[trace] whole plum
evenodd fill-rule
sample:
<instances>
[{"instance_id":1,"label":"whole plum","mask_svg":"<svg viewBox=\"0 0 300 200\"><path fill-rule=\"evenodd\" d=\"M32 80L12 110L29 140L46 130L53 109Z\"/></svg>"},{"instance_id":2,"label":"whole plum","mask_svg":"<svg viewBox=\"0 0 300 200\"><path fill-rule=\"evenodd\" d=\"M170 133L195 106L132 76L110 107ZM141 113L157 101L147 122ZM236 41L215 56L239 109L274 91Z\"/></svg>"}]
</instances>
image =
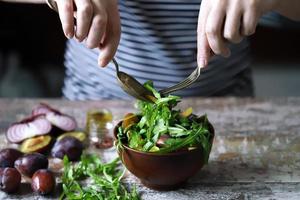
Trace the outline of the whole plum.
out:
<instances>
[{"instance_id":1,"label":"whole plum","mask_svg":"<svg viewBox=\"0 0 300 200\"><path fill-rule=\"evenodd\" d=\"M45 195L51 193L55 188L55 178L52 172L46 169L40 169L33 174L32 179L31 186L34 192L36 192L42 195Z\"/></svg>"},{"instance_id":2,"label":"whole plum","mask_svg":"<svg viewBox=\"0 0 300 200\"><path fill-rule=\"evenodd\" d=\"M69 160L74 161L79 160L83 150L83 144L79 140L74 137L70 136L67 136L57 141L52 149L52 156L57 158L64 159L62 158L66 155L67 156Z\"/></svg>"},{"instance_id":3,"label":"whole plum","mask_svg":"<svg viewBox=\"0 0 300 200\"><path fill-rule=\"evenodd\" d=\"M38 153L29 153L31 154L26 154L15 161L15 168L22 174L28 177L32 177L32 176L37 170L42 169L47 169L48 167L48 161L47 157L42 154Z\"/></svg>"},{"instance_id":4,"label":"whole plum","mask_svg":"<svg viewBox=\"0 0 300 200\"><path fill-rule=\"evenodd\" d=\"M14 168L10 168L6 167L8 168L0 168L0 186L1 190L7 193L12 193L17 191L20 185L21 181L21 176L19 172Z\"/></svg>"},{"instance_id":5,"label":"whole plum","mask_svg":"<svg viewBox=\"0 0 300 200\"><path fill-rule=\"evenodd\" d=\"M14 164L15 160L16 160L23 155L23 153L16 149L9 148L5 148L0 151L0 166L1 168L10 167L14 167Z\"/></svg>"}]
</instances>

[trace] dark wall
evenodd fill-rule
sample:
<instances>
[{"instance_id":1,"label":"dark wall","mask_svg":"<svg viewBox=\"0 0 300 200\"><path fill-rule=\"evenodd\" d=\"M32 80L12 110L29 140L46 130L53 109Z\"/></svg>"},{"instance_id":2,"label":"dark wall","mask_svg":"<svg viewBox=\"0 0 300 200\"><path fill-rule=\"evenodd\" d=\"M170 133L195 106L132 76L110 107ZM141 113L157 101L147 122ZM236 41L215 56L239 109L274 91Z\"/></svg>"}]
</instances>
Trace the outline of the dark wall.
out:
<instances>
[{"instance_id":1,"label":"dark wall","mask_svg":"<svg viewBox=\"0 0 300 200\"><path fill-rule=\"evenodd\" d=\"M57 14L51 10L46 5L36 4L18 4L0 3L0 22L1 26L0 33L0 49L5 52L14 49L22 53L22 60L26 63L34 63L38 64L45 61L49 61L55 63L61 63L63 56L65 39L63 35Z\"/></svg>"},{"instance_id":2,"label":"dark wall","mask_svg":"<svg viewBox=\"0 0 300 200\"><path fill-rule=\"evenodd\" d=\"M294 62L300 64L300 23L298 28L275 28L265 27L259 26L256 31L255 35L251 36L251 43L252 53L256 61L268 61L276 63L279 62Z\"/></svg>"},{"instance_id":3,"label":"dark wall","mask_svg":"<svg viewBox=\"0 0 300 200\"><path fill-rule=\"evenodd\" d=\"M65 38L62 31L58 15L44 4L26 4L4 3L0 3L0 76L0 80L5 79L5 84L12 87L7 87L1 90L6 90L2 96L36 96L41 97L45 96L50 97L54 97L61 96L61 90L64 70L63 67L63 59L65 44ZM14 79L20 79L21 74L14 75L15 71L19 71L23 73L23 77L21 78L30 76L33 81L32 85L37 85L38 89L34 87L25 88L23 87L20 92L11 92L14 88L17 89L18 85L12 86L15 83ZM19 69L12 72L11 65L17 62ZM51 65L51 70L45 69ZM15 62L11 63L12 58ZM36 92L38 90L41 92Z\"/></svg>"}]
</instances>

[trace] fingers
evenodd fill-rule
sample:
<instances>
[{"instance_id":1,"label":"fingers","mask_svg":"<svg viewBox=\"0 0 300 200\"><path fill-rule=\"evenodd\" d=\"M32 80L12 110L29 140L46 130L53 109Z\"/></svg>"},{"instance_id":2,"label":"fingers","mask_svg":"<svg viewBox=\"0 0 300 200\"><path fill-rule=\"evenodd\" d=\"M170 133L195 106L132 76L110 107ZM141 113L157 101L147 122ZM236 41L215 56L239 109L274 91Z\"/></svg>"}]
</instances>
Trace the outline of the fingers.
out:
<instances>
[{"instance_id":1,"label":"fingers","mask_svg":"<svg viewBox=\"0 0 300 200\"><path fill-rule=\"evenodd\" d=\"M79 42L83 41L87 36L89 31L93 14L93 7L90 1L91 0L75 0L76 8L77 6L76 17L76 33L75 35Z\"/></svg>"},{"instance_id":2,"label":"fingers","mask_svg":"<svg viewBox=\"0 0 300 200\"><path fill-rule=\"evenodd\" d=\"M207 50L210 49L215 55L221 55L225 57L230 57L230 51L227 46L226 42L237 43L241 42L244 36L252 35L255 31L259 18L264 12L263 5L264 1L232 0L202 0L198 22L198 53L197 57L198 61L198 65L202 66L203 64L206 65L205 59L209 57L210 52Z\"/></svg>"},{"instance_id":3,"label":"fingers","mask_svg":"<svg viewBox=\"0 0 300 200\"><path fill-rule=\"evenodd\" d=\"M119 43L120 37L120 20L118 8L118 0L74 0L75 5L73 7L73 0L56 0L57 5L60 18L65 35L69 38L71 38L75 35L76 39L80 42L86 39L86 47L91 48L101 47L101 54L99 57L99 65L103 67L108 64L115 54ZM76 17L76 24L74 24L74 17Z\"/></svg>"},{"instance_id":4,"label":"fingers","mask_svg":"<svg viewBox=\"0 0 300 200\"><path fill-rule=\"evenodd\" d=\"M74 36L74 29L73 6L73 0L59 0L57 1L56 1L58 9L59 15L62 25L63 30L66 37L70 39L71 38Z\"/></svg>"},{"instance_id":5,"label":"fingers","mask_svg":"<svg viewBox=\"0 0 300 200\"><path fill-rule=\"evenodd\" d=\"M90 48L94 48L99 47L100 44L103 38L107 28L107 21L108 19L106 11L103 7L97 7L97 9L95 9L94 17L93 17L89 31L86 42L87 47Z\"/></svg>"},{"instance_id":6,"label":"fingers","mask_svg":"<svg viewBox=\"0 0 300 200\"><path fill-rule=\"evenodd\" d=\"M116 53L117 49L120 39L121 30L120 25L120 19L117 4L115 4L111 6L111 10L108 15L109 20L107 26L110 28L108 28L104 38L103 37L103 42L100 47L101 51L101 53L99 56L98 63L101 67L105 67L112 59Z\"/></svg>"},{"instance_id":7,"label":"fingers","mask_svg":"<svg viewBox=\"0 0 300 200\"><path fill-rule=\"evenodd\" d=\"M206 37L205 27L206 25L206 21L208 13L209 10L207 1L202 1L202 2L199 13L198 19L197 38L197 61L198 67L202 68L206 66L210 57L210 47Z\"/></svg>"},{"instance_id":8,"label":"fingers","mask_svg":"<svg viewBox=\"0 0 300 200\"><path fill-rule=\"evenodd\" d=\"M101 52L99 56L98 63L99 66L104 67L111 61L115 54L119 43L119 41L117 37L113 35L111 35L107 38L106 42L102 45L101 46Z\"/></svg>"},{"instance_id":9,"label":"fingers","mask_svg":"<svg viewBox=\"0 0 300 200\"><path fill-rule=\"evenodd\" d=\"M217 6L214 6L210 12L207 19L206 24L205 30L206 32L207 38L209 45L214 53L218 55L223 55L221 56L227 57L230 55L230 51L226 46L225 41L223 37L222 31L225 18L225 11L224 6L220 5L221 3Z\"/></svg>"},{"instance_id":10,"label":"fingers","mask_svg":"<svg viewBox=\"0 0 300 200\"><path fill-rule=\"evenodd\" d=\"M256 27L258 23L259 17L255 12L251 10L248 10L244 13L243 18L243 22L241 33L242 31L242 35L247 36L249 36L255 33Z\"/></svg>"},{"instance_id":11,"label":"fingers","mask_svg":"<svg viewBox=\"0 0 300 200\"><path fill-rule=\"evenodd\" d=\"M226 19L224 27L223 37L228 41L234 43L238 43L242 41L241 28L242 13L240 9L238 8L239 4L237 3L231 6L233 7L231 9L230 7L226 15Z\"/></svg>"}]
</instances>

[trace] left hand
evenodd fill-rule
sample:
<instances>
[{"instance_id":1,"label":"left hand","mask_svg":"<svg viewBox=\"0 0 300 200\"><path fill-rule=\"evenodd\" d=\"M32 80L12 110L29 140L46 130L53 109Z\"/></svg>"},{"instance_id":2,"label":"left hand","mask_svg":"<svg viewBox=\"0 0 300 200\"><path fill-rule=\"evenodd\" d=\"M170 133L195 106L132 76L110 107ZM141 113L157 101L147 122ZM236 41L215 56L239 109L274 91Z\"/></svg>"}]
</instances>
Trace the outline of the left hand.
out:
<instances>
[{"instance_id":1,"label":"left hand","mask_svg":"<svg viewBox=\"0 0 300 200\"><path fill-rule=\"evenodd\" d=\"M240 43L244 37L254 34L259 18L268 11L272 10L276 0L202 0L199 14L198 25L198 39L197 37L198 45L197 44L198 52L197 58L199 67L205 67L212 53L216 55L221 55L225 57L230 57L230 51L226 44L227 42L234 43Z\"/></svg>"},{"instance_id":2,"label":"left hand","mask_svg":"<svg viewBox=\"0 0 300 200\"><path fill-rule=\"evenodd\" d=\"M121 30L120 20L118 8L118 0L51 0L47 0L51 8L57 11L59 15L64 33L69 39L75 37L79 42L85 41L87 47L92 49L98 47L101 51L99 56L98 63L101 67L105 67L115 55L119 42L120 38ZM76 19L76 23L75 23L74 16Z\"/></svg>"}]
</instances>

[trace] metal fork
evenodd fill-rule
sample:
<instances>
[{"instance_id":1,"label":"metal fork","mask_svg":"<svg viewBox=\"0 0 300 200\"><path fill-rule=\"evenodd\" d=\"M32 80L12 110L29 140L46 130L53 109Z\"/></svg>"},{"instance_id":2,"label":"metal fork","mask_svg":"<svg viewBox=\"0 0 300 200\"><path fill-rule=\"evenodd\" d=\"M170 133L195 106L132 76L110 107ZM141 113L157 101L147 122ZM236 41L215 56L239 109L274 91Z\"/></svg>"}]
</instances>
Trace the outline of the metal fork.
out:
<instances>
[{"instance_id":1,"label":"metal fork","mask_svg":"<svg viewBox=\"0 0 300 200\"><path fill-rule=\"evenodd\" d=\"M166 95L175 91L183 89L189 86L195 82L199 77L200 76L201 68L199 67L197 67L188 77L175 85L161 90L160 89L159 93L165 96Z\"/></svg>"}]
</instances>

